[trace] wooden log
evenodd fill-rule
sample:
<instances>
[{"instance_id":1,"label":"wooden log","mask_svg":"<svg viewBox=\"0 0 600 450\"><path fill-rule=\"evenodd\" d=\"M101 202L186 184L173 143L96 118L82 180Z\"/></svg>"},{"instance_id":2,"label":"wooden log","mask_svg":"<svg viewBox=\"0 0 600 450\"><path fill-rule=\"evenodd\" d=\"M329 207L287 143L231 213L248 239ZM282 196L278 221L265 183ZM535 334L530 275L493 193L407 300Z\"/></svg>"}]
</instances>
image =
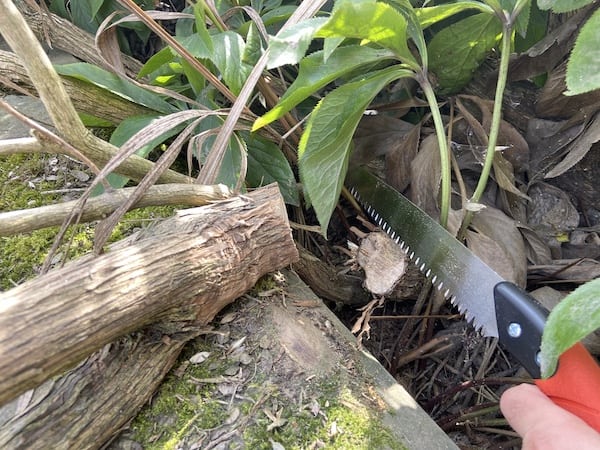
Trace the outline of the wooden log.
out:
<instances>
[{"instance_id":1,"label":"wooden log","mask_svg":"<svg viewBox=\"0 0 600 450\"><path fill-rule=\"evenodd\" d=\"M160 329L152 327L120 339L97 351L74 369L55 379L47 381L36 389L27 392L0 409L0 449L88 449L101 448L123 428L152 397L175 362L186 342L198 335L201 330L199 326L183 328L183 324L162 324L171 327L180 328L179 332L170 335L161 333Z\"/></svg>"},{"instance_id":2,"label":"wooden log","mask_svg":"<svg viewBox=\"0 0 600 450\"><path fill-rule=\"evenodd\" d=\"M135 236L127 245L123 244L98 257L87 257L69 264L0 295L0 404L5 403L23 392L72 367L94 351L122 336L159 321L207 324L217 312L251 287L264 274L290 264L299 257L292 238L283 201L276 186L272 185L242 197L238 197L208 206L180 211L177 216Z\"/></svg>"}]
</instances>

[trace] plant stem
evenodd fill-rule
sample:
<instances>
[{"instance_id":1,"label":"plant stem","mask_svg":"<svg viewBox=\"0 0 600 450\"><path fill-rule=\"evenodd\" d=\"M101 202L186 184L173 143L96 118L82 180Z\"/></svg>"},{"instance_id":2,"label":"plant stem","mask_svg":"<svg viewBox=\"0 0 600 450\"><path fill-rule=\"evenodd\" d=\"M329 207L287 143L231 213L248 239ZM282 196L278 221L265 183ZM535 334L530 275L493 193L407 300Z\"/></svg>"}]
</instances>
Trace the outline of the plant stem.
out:
<instances>
[{"instance_id":1,"label":"plant stem","mask_svg":"<svg viewBox=\"0 0 600 450\"><path fill-rule=\"evenodd\" d=\"M416 78L422 88L430 107L434 123L439 146L441 167L441 190L440 213L440 217L439 221L442 226L447 227L448 217L450 205L451 172L451 168L448 148L444 126L436 98L432 87L427 76L426 72L422 70L416 73Z\"/></svg>"},{"instance_id":2,"label":"plant stem","mask_svg":"<svg viewBox=\"0 0 600 450\"><path fill-rule=\"evenodd\" d=\"M507 79L512 36L513 32L513 21L504 19L503 26L501 50L501 55L498 78L495 95L492 119L488 142L487 151L481 175L472 197L469 202L472 203L479 203L485 189L492 168L495 155L495 150L501 122L502 106L502 101ZM463 240L467 229L470 224L474 214L473 210L467 210L458 234L458 239Z\"/></svg>"}]
</instances>

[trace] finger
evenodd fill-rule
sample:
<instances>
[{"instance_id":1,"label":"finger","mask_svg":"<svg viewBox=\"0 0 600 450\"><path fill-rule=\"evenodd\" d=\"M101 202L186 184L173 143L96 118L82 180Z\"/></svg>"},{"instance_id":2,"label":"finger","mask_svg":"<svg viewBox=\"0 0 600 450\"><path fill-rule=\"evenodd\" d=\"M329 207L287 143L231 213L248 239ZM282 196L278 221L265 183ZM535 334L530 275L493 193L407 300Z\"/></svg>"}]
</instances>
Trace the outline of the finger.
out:
<instances>
[{"instance_id":1,"label":"finger","mask_svg":"<svg viewBox=\"0 0 600 450\"><path fill-rule=\"evenodd\" d=\"M600 448L600 435L579 418L557 406L534 385L523 384L509 389L502 395L500 405L502 411L506 418L517 433L523 437L523 449L559 449L570 448L574 442L578 442L578 449Z\"/></svg>"},{"instance_id":2,"label":"finger","mask_svg":"<svg viewBox=\"0 0 600 450\"><path fill-rule=\"evenodd\" d=\"M504 415L516 432L523 436L534 426L538 426L541 422L548 423L548 426L557 425L561 419L560 411L555 411L558 407L539 390L536 386L528 384L522 384L509 389L501 396L500 406Z\"/></svg>"}]
</instances>

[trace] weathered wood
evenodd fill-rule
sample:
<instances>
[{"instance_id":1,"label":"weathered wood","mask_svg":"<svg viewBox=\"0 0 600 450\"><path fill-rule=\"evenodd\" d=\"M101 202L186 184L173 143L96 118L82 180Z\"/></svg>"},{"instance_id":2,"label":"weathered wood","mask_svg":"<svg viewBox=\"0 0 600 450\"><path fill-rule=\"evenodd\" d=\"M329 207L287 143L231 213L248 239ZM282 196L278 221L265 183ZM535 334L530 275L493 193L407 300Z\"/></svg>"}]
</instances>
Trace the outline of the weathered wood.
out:
<instances>
[{"instance_id":1,"label":"weathered wood","mask_svg":"<svg viewBox=\"0 0 600 450\"><path fill-rule=\"evenodd\" d=\"M132 209L153 206L171 205L202 206L212 202L223 200L231 196L230 190L224 185L172 184L150 186L148 190ZM34 208L0 213L0 236L10 236L20 233L30 232L38 229L60 225L71 213L78 202L77 200ZM123 188L88 199L79 218L79 223L84 223L105 218L118 208L133 192L137 188Z\"/></svg>"},{"instance_id":2,"label":"weathered wood","mask_svg":"<svg viewBox=\"0 0 600 450\"><path fill-rule=\"evenodd\" d=\"M338 273L331 265L327 264L319 259L307 250L300 247L299 252L300 258L293 266L294 270L299 274L303 281L310 285L312 290L321 297L328 300L348 305L360 305L365 304L369 301L370 297L366 291L362 288L362 279Z\"/></svg>"},{"instance_id":3,"label":"weathered wood","mask_svg":"<svg viewBox=\"0 0 600 450\"><path fill-rule=\"evenodd\" d=\"M46 274L0 295L0 405L53 376L73 366L94 351L122 336L159 321L188 321L205 324L221 309L251 287L262 274L290 264L297 259L297 251L292 239L284 204L276 185L255 191L245 197L238 197L209 206L180 211L178 215L136 236L130 245L120 242L118 247L96 258L88 257Z\"/></svg>"},{"instance_id":4,"label":"weathered wood","mask_svg":"<svg viewBox=\"0 0 600 450\"><path fill-rule=\"evenodd\" d=\"M0 0L0 7L3 11L0 15L0 32L8 44L20 58L48 113L59 133L67 142L99 167L104 166L117 152L117 148L95 136L85 128L71 102L59 77L37 39L11 0ZM154 163L133 154L119 166L116 172L136 180L140 180L155 167ZM167 169L161 176L160 182L165 183L190 182L189 177Z\"/></svg>"},{"instance_id":5,"label":"weathered wood","mask_svg":"<svg viewBox=\"0 0 600 450\"><path fill-rule=\"evenodd\" d=\"M131 116L156 114L156 112L139 104L130 101L99 87L71 77L60 76L61 80L77 111L86 113L99 118L118 124L126 118ZM37 94L35 88L28 75L26 70L19 57L14 53L0 50L0 79L6 79L18 85L33 96ZM102 105L101 109L97 105Z\"/></svg>"},{"instance_id":6,"label":"weathered wood","mask_svg":"<svg viewBox=\"0 0 600 450\"><path fill-rule=\"evenodd\" d=\"M185 343L199 334L201 330L198 326L184 328L182 324L178 324L179 332L169 335L152 328L124 337L96 352L75 368L56 379L49 380L37 388L26 393L0 409L0 447L4 449L85 449L100 448L125 426L150 399L172 367Z\"/></svg>"},{"instance_id":7,"label":"weathered wood","mask_svg":"<svg viewBox=\"0 0 600 450\"><path fill-rule=\"evenodd\" d=\"M15 4L31 29L35 34L39 41L46 43L54 48L64 51L86 62L99 66L106 66L105 61L97 50L94 36L74 25L69 21L51 13L49 15L39 8L35 8L25 0L16 0ZM126 72L130 76L135 77L143 65L140 61L121 53L121 59Z\"/></svg>"}]
</instances>

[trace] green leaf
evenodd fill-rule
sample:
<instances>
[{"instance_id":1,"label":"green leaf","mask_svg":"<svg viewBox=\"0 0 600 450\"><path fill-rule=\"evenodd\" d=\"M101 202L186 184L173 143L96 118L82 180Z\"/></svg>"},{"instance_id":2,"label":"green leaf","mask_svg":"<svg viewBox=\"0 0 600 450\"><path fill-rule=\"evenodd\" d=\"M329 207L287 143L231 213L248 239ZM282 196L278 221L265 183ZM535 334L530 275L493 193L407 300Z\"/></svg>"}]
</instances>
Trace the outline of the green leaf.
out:
<instances>
[{"instance_id":1,"label":"green leaf","mask_svg":"<svg viewBox=\"0 0 600 450\"><path fill-rule=\"evenodd\" d=\"M269 26L277 23L286 21L295 11L298 7L295 5L284 5L271 10L267 12L263 15L261 17L265 26Z\"/></svg>"},{"instance_id":2,"label":"green leaf","mask_svg":"<svg viewBox=\"0 0 600 450\"><path fill-rule=\"evenodd\" d=\"M493 14L493 10L485 4L475 1L462 1L458 2L429 7L419 8L415 10L416 15L422 28L425 29L430 26L461 12L471 9L476 9L483 13Z\"/></svg>"},{"instance_id":3,"label":"green leaf","mask_svg":"<svg viewBox=\"0 0 600 450\"><path fill-rule=\"evenodd\" d=\"M142 78L160 69L165 65L171 62L176 58L173 52L170 47L165 47L153 55L142 67L139 72L137 76L138 78Z\"/></svg>"},{"instance_id":4,"label":"green leaf","mask_svg":"<svg viewBox=\"0 0 600 450\"><path fill-rule=\"evenodd\" d=\"M376 62L394 58L394 54L388 50L380 49L375 49L365 46L350 45L336 48L325 63L323 61L324 55L323 51L316 52L306 57L300 62L299 73L292 85L288 88L278 104L271 110L255 121L252 130L254 131L261 128L278 119L312 94L336 79L363 66Z\"/></svg>"},{"instance_id":5,"label":"green leaf","mask_svg":"<svg viewBox=\"0 0 600 450\"><path fill-rule=\"evenodd\" d=\"M193 34L188 36L182 37L174 37L178 42L196 58L206 59L211 58L215 51L214 47L214 43L211 42L211 48L207 46L201 36L197 34ZM174 52L172 49L171 51L173 54Z\"/></svg>"},{"instance_id":6,"label":"green leaf","mask_svg":"<svg viewBox=\"0 0 600 450\"><path fill-rule=\"evenodd\" d=\"M232 31L226 31L213 36L214 51L211 56L211 59L220 72L224 82L235 95L238 95L252 68L248 65L242 62L242 56L244 52L245 43L240 35Z\"/></svg>"},{"instance_id":7,"label":"green leaf","mask_svg":"<svg viewBox=\"0 0 600 450\"><path fill-rule=\"evenodd\" d=\"M161 116L136 116L128 118L122 121L112 134L109 142L119 148L135 134L144 128L150 125ZM186 123L170 128L166 128L164 133L138 149L135 154L145 158L153 149L166 140L180 132L185 127ZM120 174L112 173L105 178L112 188L122 188L130 179ZM105 191L100 183L93 189L92 196L101 195Z\"/></svg>"},{"instance_id":8,"label":"green leaf","mask_svg":"<svg viewBox=\"0 0 600 450\"><path fill-rule=\"evenodd\" d=\"M300 22L283 30L276 36L270 38L269 45L269 51L267 69L271 69L288 64L296 64L305 54L316 32L327 20L322 18L312 18Z\"/></svg>"},{"instance_id":9,"label":"green leaf","mask_svg":"<svg viewBox=\"0 0 600 450\"><path fill-rule=\"evenodd\" d=\"M322 37L326 38L335 37L355 38L376 43L393 51L399 59L412 67L416 68L420 65L407 47L407 21L396 9L388 4L376 2L372 0L339 0L330 18L316 34L316 37Z\"/></svg>"},{"instance_id":10,"label":"green leaf","mask_svg":"<svg viewBox=\"0 0 600 450\"><path fill-rule=\"evenodd\" d=\"M564 95L575 95L591 91L600 88L600 34L598 31L600 28L600 10L596 10L586 23L582 27L573 49L567 66L566 81L568 90Z\"/></svg>"},{"instance_id":11,"label":"green leaf","mask_svg":"<svg viewBox=\"0 0 600 450\"><path fill-rule=\"evenodd\" d=\"M550 313L543 333L541 349L541 369L542 377L546 378L554 374L557 365L558 359L561 354L586 336L600 327L600 278L588 282L574 290L557 305Z\"/></svg>"},{"instance_id":12,"label":"green leaf","mask_svg":"<svg viewBox=\"0 0 600 450\"><path fill-rule=\"evenodd\" d=\"M118 147L122 146L126 142L135 134L144 128L150 125L155 121L162 116L156 115L150 116L136 116L130 117L122 121L114 131L110 139L110 143ZM136 154L140 156L145 157L149 154L151 150L171 137L179 133L188 123L183 124L165 129L164 133L158 136L139 149Z\"/></svg>"},{"instance_id":13,"label":"green leaf","mask_svg":"<svg viewBox=\"0 0 600 450\"><path fill-rule=\"evenodd\" d=\"M299 196L296 179L292 170L287 160L277 145L257 135L252 135L248 133L243 133L243 135L248 147L248 167L246 179L248 186L253 187L259 187L273 182L277 182L285 202L295 206L299 206Z\"/></svg>"},{"instance_id":14,"label":"green leaf","mask_svg":"<svg viewBox=\"0 0 600 450\"><path fill-rule=\"evenodd\" d=\"M551 9L555 13L560 13L569 12L583 7L593 2L595 0L537 0L538 7L542 10L546 10Z\"/></svg>"},{"instance_id":15,"label":"green leaf","mask_svg":"<svg viewBox=\"0 0 600 450\"><path fill-rule=\"evenodd\" d=\"M430 69L436 76L440 91L445 94L457 92L469 82L474 72L485 58L488 53L496 44L501 37L502 27L496 16L489 14L476 14L453 24L443 29L434 36L429 46Z\"/></svg>"},{"instance_id":16,"label":"green leaf","mask_svg":"<svg viewBox=\"0 0 600 450\"><path fill-rule=\"evenodd\" d=\"M56 71L61 75L73 77L100 87L128 100L147 107L161 113L169 113L175 111L175 108L158 95L142 88L122 78L99 67L86 63L72 63L74 64L59 65L55 66Z\"/></svg>"},{"instance_id":17,"label":"green leaf","mask_svg":"<svg viewBox=\"0 0 600 450\"><path fill-rule=\"evenodd\" d=\"M528 25L531 7L531 0L525 0L524 5L517 16L514 24L514 28L521 36L525 36L527 32L527 27ZM500 2L502 9L510 14L514 11L518 3L522 3L523 0L500 0Z\"/></svg>"},{"instance_id":18,"label":"green leaf","mask_svg":"<svg viewBox=\"0 0 600 450\"><path fill-rule=\"evenodd\" d=\"M260 58L262 54L262 43L260 33L256 25L251 21L248 31L246 39L246 44L242 58L243 62L252 66L256 64Z\"/></svg>"},{"instance_id":19,"label":"green leaf","mask_svg":"<svg viewBox=\"0 0 600 450\"><path fill-rule=\"evenodd\" d=\"M353 134L365 110L372 100L383 87L396 79L413 76L414 72L397 66L393 66L382 70L368 74L361 80L346 84L329 93L314 109L308 121L299 145L299 170L304 189L312 203L322 228L322 233L325 237L330 218L339 196L346 174Z\"/></svg>"},{"instance_id":20,"label":"green leaf","mask_svg":"<svg viewBox=\"0 0 600 450\"><path fill-rule=\"evenodd\" d=\"M209 51L213 51L213 46L212 42L211 37L206 26L204 4L203 0L195 4L193 8L195 19L196 28L196 32L197 36L201 39L205 46Z\"/></svg>"},{"instance_id":21,"label":"green leaf","mask_svg":"<svg viewBox=\"0 0 600 450\"><path fill-rule=\"evenodd\" d=\"M428 64L428 54L422 28L417 17L414 9L408 0L387 0L405 19L407 23L407 29L408 37L413 40L418 50L421 60L421 64L422 68L427 68Z\"/></svg>"}]
</instances>

